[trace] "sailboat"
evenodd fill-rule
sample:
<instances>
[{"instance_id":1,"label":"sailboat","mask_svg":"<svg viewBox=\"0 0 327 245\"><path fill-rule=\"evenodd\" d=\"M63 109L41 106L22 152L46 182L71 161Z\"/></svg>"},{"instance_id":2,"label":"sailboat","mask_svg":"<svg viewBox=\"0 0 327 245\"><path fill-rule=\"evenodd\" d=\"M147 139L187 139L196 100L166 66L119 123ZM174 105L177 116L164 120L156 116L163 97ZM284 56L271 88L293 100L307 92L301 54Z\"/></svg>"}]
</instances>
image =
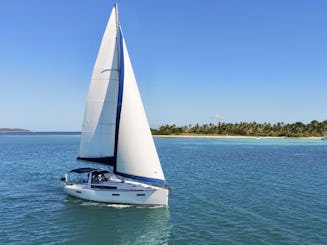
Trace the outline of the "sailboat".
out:
<instances>
[{"instance_id":1,"label":"sailboat","mask_svg":"<svg viewBox=\"0 0 327 245\"><path fill-rule=\"evenodd\" d=\"M168 198L169 192L147 119L133 70L118 17L118 7L116 2L111 12L102 40L94 67L87 99L85 112L81 135L80 150L78 160L107 164L112 167L112 171L103 169L85 167L71 170L64 178L65 183L64 188L65 192L76 197L88 200L109 203L160 206L168 206ZM68 178L70 174L85 175L73 180Z\"/></svg>"}]
</instances>

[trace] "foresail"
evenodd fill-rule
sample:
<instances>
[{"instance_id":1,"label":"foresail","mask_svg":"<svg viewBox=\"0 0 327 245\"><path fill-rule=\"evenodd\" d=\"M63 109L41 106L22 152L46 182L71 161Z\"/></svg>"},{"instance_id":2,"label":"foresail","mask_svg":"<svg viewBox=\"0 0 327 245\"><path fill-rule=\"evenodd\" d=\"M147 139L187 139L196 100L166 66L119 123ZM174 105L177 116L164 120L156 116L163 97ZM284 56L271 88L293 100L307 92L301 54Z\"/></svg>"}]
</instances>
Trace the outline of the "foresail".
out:
<instances>
[{"instance_id":1,"label":"foresail","mask_svg":"<svg viewBox=\"0 0 327 245\"><path fill-rule=\"evenodd\" d=\"M117 37L117 25L118 27L116 8L114 7L112 11L105 31L102 40L96 61L94 67L86 105L84 119L82 128L80 148L79 159L87 160L90 161L111 163L114 157L115 136L117 104L119 80L119 57Z\"/></svg>"},{"instance_id":2,"label":"foresail","mask_svg":"<svg viewBox=\"0 0 327 245\"><path fill-rule=\"evenodd\" d=\"M165 179L151 133L138 88L130 60L124 39L122 37L122 58L121 63L124 65L121 68L123 72L122 80L123 78L123 90L119 91L122 93L122 101L119 124L117 155L117 162L114 169L116 173L127 177L145 181L163 184L165 183Z\"/></svg>"}]
</instances>

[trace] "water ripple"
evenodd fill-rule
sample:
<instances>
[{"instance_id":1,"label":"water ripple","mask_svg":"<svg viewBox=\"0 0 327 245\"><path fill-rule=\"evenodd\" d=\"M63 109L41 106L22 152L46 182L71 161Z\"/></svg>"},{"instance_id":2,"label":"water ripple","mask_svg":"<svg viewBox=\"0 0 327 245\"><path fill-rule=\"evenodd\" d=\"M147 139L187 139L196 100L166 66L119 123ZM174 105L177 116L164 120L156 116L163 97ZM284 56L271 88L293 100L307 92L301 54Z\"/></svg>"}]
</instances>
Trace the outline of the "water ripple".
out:
<instances>
[{"instance_id":1,"label":"water ripple","mask_svg":"<svg viewBox=\"0 0 327 245\"><path fill-rule=\"evenodd\" d=\"M75 136L55 137L6 137L0 137L0 165L3 175L0 182L0 244L182 244L324 244L327 239L327 142L299 140L268 140L176 139L155 139L168 182L173 188L170 194L169 208L145 208L128 205L114 205L91 202L69 197L64 193L59 178L69 169L86 165L74 160L77 154L79 138Z\"/></svg>"}]
</instances>

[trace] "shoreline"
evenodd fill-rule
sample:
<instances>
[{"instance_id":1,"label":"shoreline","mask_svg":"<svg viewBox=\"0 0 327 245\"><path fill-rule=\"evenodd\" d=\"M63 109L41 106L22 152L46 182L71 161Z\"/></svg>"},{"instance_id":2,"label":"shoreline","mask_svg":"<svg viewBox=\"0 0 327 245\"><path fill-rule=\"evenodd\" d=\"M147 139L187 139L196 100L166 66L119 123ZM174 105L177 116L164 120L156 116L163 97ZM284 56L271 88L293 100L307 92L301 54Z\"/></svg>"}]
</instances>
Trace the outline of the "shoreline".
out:
<instances>
[{"instance_id":1,"label":"shoreline","mask_svg":"<svg viewBox=\"0 0 327 245\"><path fill-rule=\"evenodd\" d=\"M207 138L226 139L258 139L256 140L263 139L308 139L321 140L325 137L318 137L314 136L306 137L287 137L281 136L283 137L277 136L240 136L220 135L197 135L193 134L195 135L153 135L153 137L164 138Z\"/></svg>"},{"instance_id":2,"label":"shoreline","mask_svg":"<svg viewBox=\"0 0 327 245\"><path fill-rule=\"evenodd\" d=\"M233 135L229 135L195 134L182 134L176 135L178 134L164 135L152 134L153 137L160 138L201 138L224 139L254 139L258 140L263 139L280 139L278 140L286 139L284 140L291 139L302 139L323 140L327 140L326 136L318 136L300 137L296 137L274 136L251 136ZM20 132L14 131L8 132L0 131L0 136L47 136L51 135L56 136L68 136L73 135L80 136L81 133L78 131L48 131L40 132L26 131L28 132L18 131Z\"/></svg>"}]
</instances>

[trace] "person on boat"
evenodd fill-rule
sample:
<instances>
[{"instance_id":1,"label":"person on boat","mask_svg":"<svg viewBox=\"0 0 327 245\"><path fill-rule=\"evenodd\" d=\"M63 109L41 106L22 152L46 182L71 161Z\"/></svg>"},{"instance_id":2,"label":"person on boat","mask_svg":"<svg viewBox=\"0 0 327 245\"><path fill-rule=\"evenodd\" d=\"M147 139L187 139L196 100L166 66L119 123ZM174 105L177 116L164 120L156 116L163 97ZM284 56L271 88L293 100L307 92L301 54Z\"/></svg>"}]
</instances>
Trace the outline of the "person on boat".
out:
<instances>
[{"instance_id":1,"label":"person on boat","mask_svg":"<svg viewBox=\"0 0 327 245\"><path fill-rule=\"evenodd\" d=\"M92 173L92 178L91 183L99 183L98 176L98 174L96 173Z\"/></svg>"},{"instance_id":2,"label":"person on boat","mask_svg":"<svg viewBox=\"0 0 327 245\"><path fill-rule=\"evenodd\" d=\"M105 181L105 179L102 173L100 174L98 174L98 182L100 183Z\"/></svg>"}]
</instances>

